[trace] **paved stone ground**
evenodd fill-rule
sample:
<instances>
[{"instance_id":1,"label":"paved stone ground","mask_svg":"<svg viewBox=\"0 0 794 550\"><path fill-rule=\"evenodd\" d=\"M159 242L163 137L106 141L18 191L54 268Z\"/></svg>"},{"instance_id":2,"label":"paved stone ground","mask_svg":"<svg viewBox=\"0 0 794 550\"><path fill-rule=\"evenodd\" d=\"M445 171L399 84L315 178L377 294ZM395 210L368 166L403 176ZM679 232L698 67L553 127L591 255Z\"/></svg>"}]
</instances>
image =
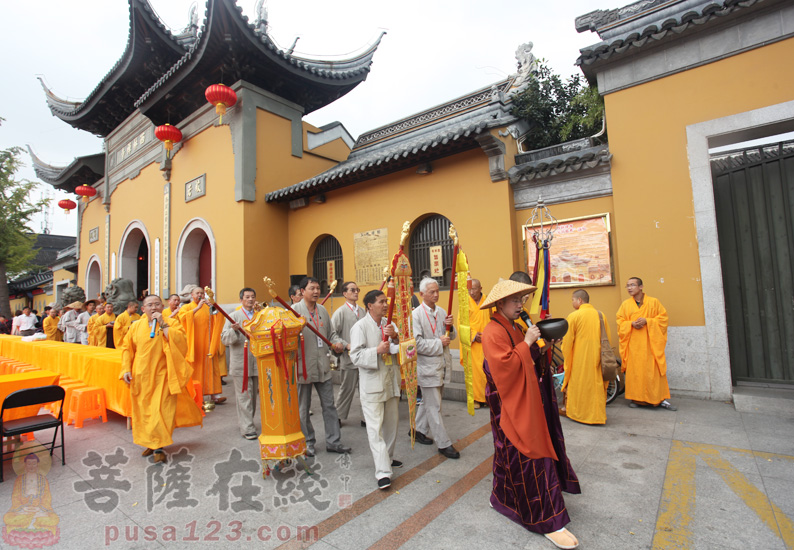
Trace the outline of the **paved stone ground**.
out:
<instances>
[{"instance_id":1,"label":"paved stone ground","mask_svg":"<svg viewBox=\"0 0 794 550\"><path fill-rule=\"evenodd\" d=\"M319 442L317 459L310 463L314 476L294 471L278 472L264 481L259 473L258 442L245 440L238 434L234 404L221 405L206 417L204 427L176 430L168 466L156 465L141 457L123 418L110 413L109 422L90 421L83 429L66 428L66 467L57 458L48 473L53 509L60 519L60 548L230 548L234 547L339 549L390 548L553 548L546 540L523 529L489 508L492 445L487 408L469 417L462 403L445 402L443 412L450 435L462 452L459 460L444 459L433 446L417 445L412 451L407 434L407 403L400 404L401 422L396 457L404 462L390 490L378 491L358 403L342 429L344 443L354 448L348 457L327 453ZM583 549L697 548L701 549L794 548L794 420L767 415L737 412L731 404L677 398L678 412L629 408L622 396L608 408L607 426L588 426L562 419L569 453L584 493L565 497L572 521L569 527L579 538ZM2 513L10 509L15 472L8 461L0 494ZM323 430L319 404L315 399L313 420L321 443ZM317 536L315 544L297 541L298 536ZM233 401L231 386L226 386L226 395Z\"/></svg>"}]
</instances>

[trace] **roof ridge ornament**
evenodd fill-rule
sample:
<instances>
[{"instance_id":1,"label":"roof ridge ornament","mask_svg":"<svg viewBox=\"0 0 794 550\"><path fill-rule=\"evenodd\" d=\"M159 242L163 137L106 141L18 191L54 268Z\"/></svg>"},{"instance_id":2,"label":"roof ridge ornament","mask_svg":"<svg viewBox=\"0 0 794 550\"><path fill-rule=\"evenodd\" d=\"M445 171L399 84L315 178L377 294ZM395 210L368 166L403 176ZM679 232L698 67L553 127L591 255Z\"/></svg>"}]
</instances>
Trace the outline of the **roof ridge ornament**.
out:
<instances>
[{"instance_id":1,"label":"roof ridge ornament","mask_svg":"<svg viewBox=\"0 0 794 550\"><path fill-rule=\"evenodd\" d=\"M255 7L256 17L254 25L260 33L266 34L268 25L268 12L266 4L266 0L258 0Z\"/></svg>"},{"instance_id":2,"label":"roof ridge ornament","mask_svg":"<svg viewBox=\"0 0 794 550\"><path fill-rule=\"evenodd\" d=\"M517 69L516 77L512 85L515 90L519 89L525 86L529 80L534 77L538 70L538 62L536 57L531 52L533 48L533 42L530 41L519 46L514 54L517 61Z\"/></svg>"}]
</instances>

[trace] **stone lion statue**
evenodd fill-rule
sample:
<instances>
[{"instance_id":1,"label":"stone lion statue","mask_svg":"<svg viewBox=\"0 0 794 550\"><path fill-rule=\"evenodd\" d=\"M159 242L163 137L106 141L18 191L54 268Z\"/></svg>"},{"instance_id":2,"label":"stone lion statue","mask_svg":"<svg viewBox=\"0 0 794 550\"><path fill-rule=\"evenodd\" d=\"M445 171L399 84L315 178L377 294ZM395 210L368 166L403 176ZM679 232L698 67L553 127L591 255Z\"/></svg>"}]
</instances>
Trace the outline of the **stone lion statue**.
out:
<instances>
[{"instance_id":1,"label":"stone lion statue","mask_svg":"<svg viewBox=\"0 0 794 550\"><path fill-rule=\"evenodd\" d=\"M199 288L198 285L192 284L188 284L179 292L180 300L181 304L187 304L192 300L191 295L194 289Z\"/></svg>"},{"instance_id":2,"label":"stone lion statue","mask_svg":"<svg viewBox=\"0 0 794 550\"><path fill-rule=\"evenodd\" d=\"M56 303L56 307L61 308L65 307L65 306L74 302L85 302L86 296L84 289L78 286L70 286L63 291L60 301Z\"/></svg>"},{"instance_id":3,"label":"stone lion statue","mask_svg":"<svg viewBox=\"0 0 794 550\"><path fill-rule=\"evenodd\" d=\"M127 304L131 301L137 301L137 297L134 290L134 286L131 280L123 278L116 278L106 287L105 292L107 302L112 304L114 313L118 315L122 313L126 310Z\"/></svg>"}]
</instances>

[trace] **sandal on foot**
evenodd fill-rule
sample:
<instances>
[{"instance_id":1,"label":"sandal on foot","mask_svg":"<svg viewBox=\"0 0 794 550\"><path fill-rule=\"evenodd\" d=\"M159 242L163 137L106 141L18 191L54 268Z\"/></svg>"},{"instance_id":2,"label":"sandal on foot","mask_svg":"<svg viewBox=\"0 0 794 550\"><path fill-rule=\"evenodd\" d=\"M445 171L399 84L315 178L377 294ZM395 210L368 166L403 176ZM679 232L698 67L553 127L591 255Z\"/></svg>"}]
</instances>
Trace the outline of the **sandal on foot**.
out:
<instances>
[{"instance_id":1,"label":"sandal on foot","mask_svg":"<svg viewBox=\"0 0 794 550\"><path fill-rule=\"evenodd\" d=\"M579 543L575 536L566 529L564 528L561 530L545 534L545 537L551 541L556 547L565 550L572 550L578 547Z\"/></svg>"}]
</instances>

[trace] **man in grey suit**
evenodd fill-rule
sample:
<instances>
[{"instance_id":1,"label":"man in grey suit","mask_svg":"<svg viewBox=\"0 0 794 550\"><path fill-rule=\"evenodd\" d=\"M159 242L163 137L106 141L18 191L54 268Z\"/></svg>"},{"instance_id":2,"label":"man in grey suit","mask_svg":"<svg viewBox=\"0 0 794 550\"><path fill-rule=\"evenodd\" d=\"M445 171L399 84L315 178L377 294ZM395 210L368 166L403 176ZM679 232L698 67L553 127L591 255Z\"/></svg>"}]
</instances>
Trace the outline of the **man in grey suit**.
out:
<instances>
[{"instance_id":1,"label":"man in grey suit","mask_svg":"<svg viewBox=\"0 0 794 550\"><path fill-rule=\"evenodd\" d=\"M230 317L234 320L234 324L226 323L221 334L221 342L226 346L228 363L228 372L234 383L236 398L238 423L241 434L245 439L252 440L257 438L257 432L254 422L258 389L258 373L256 359L248 348L248 382L247 391L243 392L245 340L244 331L241 325L245 321L250 320L255 316L256 294L254 289L246 287L240 291L241 308L230 313Z\"/></svg>"},{"instance_id":2,"label":"man in grey suit","mask_svg":"<svg viewBox=\"0 0 794 550\"><path fill-rule=\"evenodd\" d=\"M331 323L334 330L344 347L343 351L339 357L339 367L341 371L341 384L337 400L337 409L340 421L348 418L349 410L359 384L359 371L351 360L349 353L351 349L350 338L350 332L353 326L361 319L365 317L366 312L362 307L357 305L360 290L355 282L345 282L342 286L342 293L345 299L345 304L336 310L331 319ZM361 425L365 425L364 420Z\"/></svg>"},{"instance_id":3,"label":"man in grey suit","mask_svg":"<svg viewBox=\"0 0 794 550\"><path fill-rule=\"evenodd\" d=\"M374 461L379 490L390 486L393 467L402 467L402 462L393 459L398 427L400 390L399 339L394 324L386 325L386 316L388 309L388 303L383 291L371 290L366 295L363 301L369 313L352 327L350 334L350 359L360 371L360 396L363 414L366 420L367 434Z\"/></svg>"},{"instance_id":4,"label":"man in grey suit","mask_svg":"<svg viewBox=\"0 0 794 550\"><path fill-rule=\"evenodd\" d=\"M304 328L302 332L304 343L305 360L307 375L305 379L301 370L298 379L298 394L301 429L305 437L308 456L314 456L316 439L314 430L310 417L312 386L316 389L322 408L326 440L326 451L338 453L349 453L351 449L342 445L338 414L334 402L328 345L308 328ZM305 277L300 284L303 291L303 299L293 306L294 310L317 329L332 345L335 353L340 353L345 349L332 327L330 316L325 308L318 303L320 292L319 280L312 277ZM297 361L300 365L302 360L299 352Z\"/></svg>"},{"instance_id":5,"label":"man in grey suit","mask_svg":"<svg viewBox=\"0 0 794 550\"><path fill-rule=\"evenodd\" d=\"M427 277L420 282L420 290L424 302L413 310L413 325L417 351L417 364L418 384L422 392L423 401L418 407L416 418L416 441L427 445L433 442L427 435L428 430L435 440L439 453L449 458L457 459L461 455L453 446L447 434L441 415L441 394L446 368L451 369L452 365L449 347L450 342L456 335L452 316L436 305L439 298L439 285L434 279ZM446 334L446 328L450 327L449 337Z\"/></svg>"}]
</instances>

